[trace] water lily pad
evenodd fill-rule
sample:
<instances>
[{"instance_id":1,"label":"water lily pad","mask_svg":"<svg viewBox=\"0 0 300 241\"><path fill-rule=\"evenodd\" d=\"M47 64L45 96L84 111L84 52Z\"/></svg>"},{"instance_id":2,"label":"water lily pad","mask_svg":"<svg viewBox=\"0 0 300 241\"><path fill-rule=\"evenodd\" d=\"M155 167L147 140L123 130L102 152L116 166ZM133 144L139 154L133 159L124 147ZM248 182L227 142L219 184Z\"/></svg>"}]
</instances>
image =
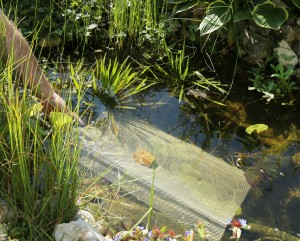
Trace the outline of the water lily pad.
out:
<instances>
[{"instance_id":1,"label":"water lily pad","mask_svg":"<svg viewBox=\"0 0 300 241\"><path fill-rule=\"evenodd\" d=\"M268 129L268 126L264 124L256 124L254 125L250 125L250 126L246 128L246 132L249 134L252 134L253 131L257 131L255 132L259 133L263 131Z\"/></svg>"}]
</instances>

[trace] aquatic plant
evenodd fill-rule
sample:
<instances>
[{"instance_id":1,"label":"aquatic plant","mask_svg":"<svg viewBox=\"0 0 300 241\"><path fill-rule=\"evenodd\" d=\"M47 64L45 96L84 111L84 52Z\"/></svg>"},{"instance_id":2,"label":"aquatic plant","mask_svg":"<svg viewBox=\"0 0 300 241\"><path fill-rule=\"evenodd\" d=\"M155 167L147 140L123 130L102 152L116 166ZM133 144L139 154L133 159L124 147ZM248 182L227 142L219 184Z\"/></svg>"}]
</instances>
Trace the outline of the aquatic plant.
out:
<instances>
[{"instance_id":1,"label":"aquatic plant","mask_svg":"<svg viewBox=\"0 0 300 241\"><path fill-rule=\"evenodd\" d=\"M249 90L255 90L262 93L264 97L268 102L272 100L278 101L278 99L282 101L285 105L287 104L292 105L294 102L293 92L297 91L300 89L296 80L295 76L299 71L299 69L295 69L291 64L286 67L280 64L275 65L269 62L274 58L272 56L266 60L265 64L256 68L251 68L249 72L253 77L249 78L253 85L249 87Z\"/></svg>"},{"instance_id":2,"label":"aquatic plant","mask_svg":"<svg viewBox=\"0 0 300 241\"><path fill-rule=\"evenodd\" d=\"M295 236L292 235L286 232L280 230L276 228L274 228L260 224L250 223L252 224L248 224L252 227L251 228L249 231L253 232L258 233L264 237L269 240L276 240L276 239L288 241L299 241L299 237Z\"/></svg>"},{"instance_id":3,"label":"aquatic plant","mask_svg":"<svg viewBox=\"0 0 300 241\"><path fill-rule=\"evenodd\" d=\"M146 68L139 72L134 70L128 62L128 57L120 64L117 57L113 60L111 59L107 60L106 55L104 57L96 61L95 66L92 77L92 83L94 91L100 95L104 95L109 96L114 98L116 97L118 101L122 100L132 95L144 90L152 84L146 84L146 78L141 77L143 73L148 69Z\"/></svg>"},{"instance_id":4,"label":"aquatic plant","mask_svg":"<svg viewBox=\"0 0 300 241\"><path fill-rule=\"evenodd\" d=\"M142 40L148 40L154 38L159 38L161 32L159 22L159 11L158 7L159 3L157 0L145 0L141 1L137 0L128 1L124 0L117 1L110 1L108 9L108 33L110 40L115 43L115 46L118 46L120 50L125 46L133 47L131 46L137 39Z\"/></svg>"},{"instance_id":5,"label":"aquatic plant","mask_svg":"<svg viewBox=\"0 0 300 241\"><path fill-rule=\"evenodd\" d=\"M178 96L180 102L185 95L191 90L196 88L198 93L202 93L201 97L209 100L215 102L214 100L209 98L206 94L212 89L216 90L222 93L227 93L223 88L221 83L211 78L207 78L202 74L200 70L191 70L190 63L190 56L186 54L186 46L184 42L182 49L178 50L177 52L173 52L167 45L166 41L164 41L164 47L167 59L164 64L155 64L153 72L157 82L162 82L167 84Z\"/></svg>"}]
</instances>

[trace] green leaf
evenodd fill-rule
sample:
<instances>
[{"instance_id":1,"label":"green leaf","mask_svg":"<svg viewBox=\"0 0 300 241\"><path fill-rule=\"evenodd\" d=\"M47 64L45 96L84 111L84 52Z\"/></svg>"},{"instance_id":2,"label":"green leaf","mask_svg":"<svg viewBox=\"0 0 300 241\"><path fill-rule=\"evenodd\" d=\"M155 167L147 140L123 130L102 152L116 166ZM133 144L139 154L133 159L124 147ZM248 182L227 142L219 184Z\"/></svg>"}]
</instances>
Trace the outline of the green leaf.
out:
<instances>
[{"instance_id":1,"label":"green leaf","mask_svg":"<svg viewBox=\"0 0 300 241\"><path fill-rule=\"evenodd\" d=\"M167 231L167 227L165 226L163 226L160 230L161 233L163 233Z\"/></svg>"},{"instance_id":2,"label":"green leaf","mask_svg":"<svg viewBox=\"0 0 300 241\"><path fill-rule=\"evenodd\" d=\"M285 8L281 7L276 7L274 3L268 1L264 3L256 5L254 8L252 13L253 19L257 25L261 26L261 27L274 29L278 30L282 25L288 18L288 12Z\"/></svg>"},{"instance_id":3,"label":"green leaf","mask_svg":"<svg viewBox=\"0 0 300 241\"><path fill-rule=\"evenodd\" d=\"M183 12L190 9L199 4L199 0L193 0L191 1L185 2L181 4L178 5L175 11L175 13L178 13Z\"/></svg>"},{"instance_id":4,"label":"green leaf","mask_svg":"<svg viewBox=\"0 0 300 241\"><path fill-rule=\"evenodd\" d=\"M65 125L74 123L73 122L73 120L68 114L60 112L51 112L50 115L50 119L54 126L55 127L59 128L64 126Z\"/></svg>"},{"instance_id":5,"label":"green leaf","mask_svg":"<svg viewBox=\"0 0 300 241\"><path fill-rule=\"evenodd\" d=\"M239 21L252 19L252 14L249 8L247 7L244 8L240 11L239 11L235 14L234 19L235 22Z\"/></svg>"},{"instance_id":6,"label":"green leaf","mask_svg":"<svg viewBox=\"0 0 300 241\"><path fill-rule=\"evenodd\" d=\"M208 6L206 13L206 16L202 21L199 27L200 32L202 36L210 33L213 32L221 27L225 24L230 21L231 17L231 5L227 4L223 1L222 0L218 0L213 2Z\"/></svg>"},{"instance_id":7,"label":"green leaf","mask_svg":"<svg viewBox=\"0 0 300 241\"><path fill-rule=\"evenodd\" d=\"M292 1L294 4L295 5L299 8L300 8L300 0L292 0Z\"/></svg>"},{"instance_id":8,"label":"green leaf","mask_svg":"<svg viewBox=\"0 0 300 241\"><path fill-rule=\"evenodd\" d=\"M252 134L253 131L257 131L255 132L259 133L263 131L268 129L268 126L264 124L253 124L255 125L250 125L250 126L246 128L246 132L249 134Z\"/></svg>"}]
</instances>

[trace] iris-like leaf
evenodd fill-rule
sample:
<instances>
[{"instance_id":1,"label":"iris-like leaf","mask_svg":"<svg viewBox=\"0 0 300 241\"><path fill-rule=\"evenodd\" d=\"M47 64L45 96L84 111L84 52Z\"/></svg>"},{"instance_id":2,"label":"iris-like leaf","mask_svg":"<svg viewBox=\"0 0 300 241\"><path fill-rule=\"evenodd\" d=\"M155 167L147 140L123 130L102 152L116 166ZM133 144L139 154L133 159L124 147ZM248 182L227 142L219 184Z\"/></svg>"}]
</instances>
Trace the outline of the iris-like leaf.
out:
<instances>
[{"instance_id":1,"label":"iris-like leaf","mask_svg":"<svg viewBox=\"0 0 300 241\"><path fill-rule=\"evenodd\" d=\"M225 24L230 21L231 17L231 5L228 4L221 0L219 0L212 2L208 7L208 8L206 12L206 16L202 21L199 27L200 32L202 36L210 33L213 32L221 27Z\"/></svg>"},{"instance_id":2,"label":"iris-like leaf","mask_svg":"<svg viewBox=\"0 0 300 241\"><path fill-rule=\"evenodd\" d=\"M282 25L288 18L288 12L285 8L281 7L276 7L274 3L268 1L264 3L256 5L254 8L252 13L253 19L257 25L262 26L260 27L275 29L279 29Z\"/></svg>"}]
</instances>

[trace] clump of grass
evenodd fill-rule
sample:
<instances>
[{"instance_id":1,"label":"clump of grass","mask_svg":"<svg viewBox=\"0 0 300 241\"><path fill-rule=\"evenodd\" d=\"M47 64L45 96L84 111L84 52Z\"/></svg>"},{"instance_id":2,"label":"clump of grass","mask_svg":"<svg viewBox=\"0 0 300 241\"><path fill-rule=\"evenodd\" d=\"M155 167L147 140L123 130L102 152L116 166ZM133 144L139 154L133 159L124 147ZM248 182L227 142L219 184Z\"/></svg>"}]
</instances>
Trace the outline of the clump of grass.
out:
<instances>
[{"instance_id":1,"label":"clump of grass","mask_svg":"<svg viewBox=\"0 0 300 241\"><path fill-rule=\"evenodd\" d=\"M109 28L108 33L110 40L115 40L115 46L118 46L121 50L124 46L126 41L128 41L127 45L132 45L137 39L141 34L149 34L153 34L155 29L159 29L158 24L159 21L157 13L158 11L158 2L155 0L142 0L144 1L136 0L129 1L125 0L120 0L118 1L111 1L109 8L109 18L108 22L109 24ZM151 33L147 30L153 30ZM159 34L156 35L159 36Z\"/></svg>"},{"instance_id":2,"label":"clump of grass","mask_svg":"<svg viewBox=\"0 0 300 241\"><path fill-rule=\"evenodd\" d=\"M73 127L73 120L66 114L54 112L50 114L51 126L44 125L48 123L41 112L42 106L29 94L28 83L20 84L15 79L13 71L12 59L2 66L0 74L0 96L1 114L0 121L1 125L0 132L0 197L5 199L13 208L17 214L10 230L11 237L26 240L52 240L51 234L55 224L69 221L76 211L75 203L77 192L78 180L77 175L78 157L80 150L79 146L77 129Z\"/></svg>"}]
</instances>

